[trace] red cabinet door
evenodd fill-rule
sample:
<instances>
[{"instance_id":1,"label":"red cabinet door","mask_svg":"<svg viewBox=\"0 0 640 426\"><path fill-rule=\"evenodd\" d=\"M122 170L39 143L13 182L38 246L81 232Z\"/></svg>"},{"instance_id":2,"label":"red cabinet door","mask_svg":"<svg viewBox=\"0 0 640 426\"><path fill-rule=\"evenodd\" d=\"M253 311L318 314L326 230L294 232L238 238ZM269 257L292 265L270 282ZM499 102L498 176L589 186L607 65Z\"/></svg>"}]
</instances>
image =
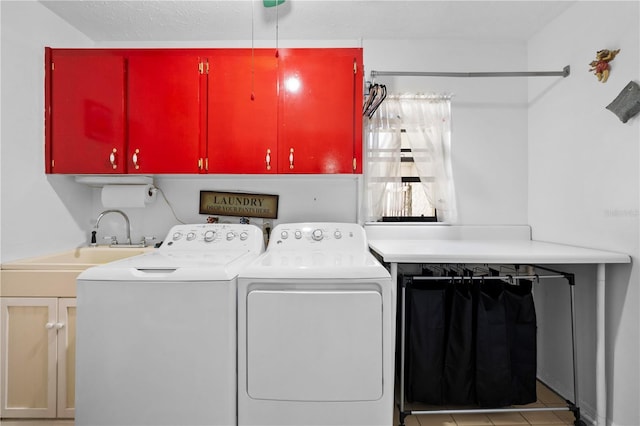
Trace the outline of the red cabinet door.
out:
<instances>
[{"instance_id":1,"label":"red cabinet door","mask_svg":"<svg viewBox=\"0 0 640 426\"><path fill-rule=\"evenodd\" d=\"M165 49L120 50L48 49L52 67L47 72L46 171L56 173L159 173L243 173L361 173L362 143L362 49L281 49L277 58L273 49L219 49L211 50Z\"/></svg>"},{"instance_id":2,"label":"red cabinet door","mask_svg":"<svg viewBox=\"0 0 640 426\"><path fill-rule=\"evenodd\" d=\"M362 121L360 109L362 104L362 49L280 49L279 75L280 93L278 163L280 173L356 173L361 157L362 131Z\"/></svg>"},{"instance_id":3,"label":"red cabinet door","mask_svg":"<svg viewBox=\"0 0 640 426\"><path fill-rule=\"evenodd\" d=\"M209 173L252 174L277 172L277 60L274 49L219 49L211 53L209 59L208 90L208 147L207 152Z\"/></svg>"},{"instance_id":4,"label":"red cabinet door","mask_svg":"<svg viewBox=\"0 0 640 426\"><path fill-rule=\"evenodd\" d=\"M124 173L126 169L125 156L125 113L124 106L125 84L124 57L111 54L104 54L83 50L49 50L52 58L47 71L50 92L47 96L48 104L46 108L49 113L46 146L48 157L47 172L58 173L95 174Z\"/></svg>"},{"instance_id":5,"label":"red cabinet door","mask_svg":"<svg viewBox=\"0 0 640 426\"><path fill-rule=\"evenodd\" d=\"M204 147L203 117L206 112L206 103L201 102L204 77L202 70L202 61L198 54L185 51L168 51L130 53L128 59L128 92L127 99L128 121L128 173L199 173L202 169L202 157L201 146Z\"/></svg>"}]
</instances>

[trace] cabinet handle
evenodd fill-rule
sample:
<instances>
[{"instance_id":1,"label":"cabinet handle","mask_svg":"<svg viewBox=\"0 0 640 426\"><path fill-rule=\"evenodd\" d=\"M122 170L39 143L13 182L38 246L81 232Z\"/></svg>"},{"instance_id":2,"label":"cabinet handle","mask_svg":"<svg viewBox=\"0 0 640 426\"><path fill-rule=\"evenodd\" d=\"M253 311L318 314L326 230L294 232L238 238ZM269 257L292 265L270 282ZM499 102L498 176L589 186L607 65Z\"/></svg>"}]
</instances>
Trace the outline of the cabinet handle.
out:
<instances>
[{"instance_id":1,"label":"cabinet handle","mask_svg":"<svg viewBox=\"0 0 640 426\"><path fill-rule=\"evenodd\" d=\"M45 328L49 330L54 329L60 330L60 329L64 328L65 324L60 322L56 323L52 322L49 322L45 324Z\"/></svg>"},{"instance_id":2,"label":"cabinet handle","mask_svg":"<svg viewBox=\"0 0 640 426\"><path fill-rule=\"evenodd\" d=\"M113 150L109 157L109 160L111 164L113 169L116 169L117 167L117 161L116 163L117 157L116 158L117 149L115 148L113 148Z\"/></svg>"},{"instance_id":3,"label":"cabinet handle","mask_svg":"<svg viewBox=\"0 0 640 426\"><path fill-rule=\"evenodd\" d=\"M134 165L135 169L139 169L140 167L138 164L138 159L139 149L136 149L132 157L132 161Z\"/></svg>"},{"instance_id":4,"label":"cabinet handle","mask_svg":"<svg viewBox=\"0 0 640 426\"><path fill-rule=\"evenodd\" d=\"M294 149L292 148L290 148L289 157L289 165L290 169L293 169L294 167Z\"/></svg>"},{"instance_id":5,"label":"cabinet handle","mask_svg":"<svg viewBox=\"0 0 640 426\"><path fill-rule=\"evenodd\" d=\"M266 168L267 170L271 170L271 163L270 165L271 159L271 150L267 148L265 160L266 162Z\"/></svg>"}]
</instances>

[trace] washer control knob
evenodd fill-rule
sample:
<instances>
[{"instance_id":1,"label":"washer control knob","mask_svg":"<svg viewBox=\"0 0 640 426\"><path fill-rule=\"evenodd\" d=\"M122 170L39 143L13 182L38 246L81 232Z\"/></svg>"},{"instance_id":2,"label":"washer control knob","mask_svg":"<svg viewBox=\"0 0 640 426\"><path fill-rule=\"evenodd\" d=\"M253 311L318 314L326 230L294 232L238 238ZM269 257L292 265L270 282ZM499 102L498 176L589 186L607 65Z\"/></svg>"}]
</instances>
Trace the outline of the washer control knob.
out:
<instances>
[{"instance_id":1,"label":"washer control knob","mask_svg":"<svg viewBox=\"0 0 640 426\"><path fill-rule=\"evenodd\" d=\"M281 233L281 237L283 240L288 238L288 236L289 236L287 231L282 231Z\"/></svg>"},{"instance_id":2,"label":"washer control knob","mask_svg":"<svg viewBox=\"0 0 640 426\"><path fill-rule=\"evenodd\" d=\"M196 234L193 232L189 232L187 235L187 241L191 241L195 239L196 238Z\"/></svg>"},{"instance_id":3,"label":"washer control knob","mask_svg":"<svg viewBox=\"0 0 640 426\"><path fill-rule=\"evenodd\" d=\"M227 241L229 241L233 240L235 236L233 232L228 232L226 236Z\"/></svg>"},{"instance_id":4,"label":"washer control knob","mask_svg":"<svg viewBox=\"0 0 640 426\"><path fill-rule=\"evenodd\" d=\"M322 240L323 237L323 233L321 229L316 229L312 232L312 236L313 240L318 241Z\"/></svg>"},{"instance_id":5,"label":"washer control knob","mask_svg":"<svg viewBox=\"0 0 640 426\"><path fill-rule=\"evenodd\" d=\"M240 234L240 240L243 241L247 240L248 236L248 233L244 231Z\"/></svg>"},{"instance_id":6,"label":"washer control knob","mask_svg":"<svg viewBox=\"0 0 640 426\"><path fill-rule=\"evenodd\" d=\"M297 239L301 239L302 237L302 232L300 230L296 230L295 233L295 238Z\"/></svg>"},{"instance_id":7,"label":"washer control knob","mask_svg":"<svg viewBox=\"0 0 640 426\"><path fill-rule=\"evenodd\" d=\"M337 229L334 233L334 237L337 239L340 239L342 236L341 232L338 230Z\"/></svg>"},{"instance_id":8,"label":"washer control knob","mask_svg":"<svg viewBox=\"0 0 640 426\"><path fill-rule=\"evenodd\" d=\"M176 241L182 238L183 234L180 232L175 232L173 235L172 239L175 241Z\"/></svg>"},{"instance_id":9,"label":"washer control knob","mask_svg":"<svg viewBox=\"0 0 640 426\"><path fill-rule=\"evenodd\" d=\"M215 239L215 235L216 235L215 231L209 230L204 233L204 238L205 242L211 242Z\"/></svg>"}]
</instances>

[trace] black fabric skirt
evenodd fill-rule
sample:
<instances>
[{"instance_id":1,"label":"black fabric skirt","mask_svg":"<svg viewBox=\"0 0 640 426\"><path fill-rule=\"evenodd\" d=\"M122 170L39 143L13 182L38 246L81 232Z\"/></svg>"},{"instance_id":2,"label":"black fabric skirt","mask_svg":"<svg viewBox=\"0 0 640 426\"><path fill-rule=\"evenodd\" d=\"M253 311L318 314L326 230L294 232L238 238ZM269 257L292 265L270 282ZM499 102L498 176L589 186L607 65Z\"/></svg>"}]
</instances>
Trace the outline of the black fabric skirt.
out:
<instances>
[{"instance_id":1,"label":"black fabric skirt","mask_svg":"<svg viewBox=\"0 0 640 426\"><path fill-rule=\"evenodd\" d=\"M531 281L520 280L516 286L495 278L471 280L450 279L414 280L410 277L402 277L406 285L406 328L405 393L408 402L420 402L436 405L478 405L484 407L498 407L527 404L536 401L536 318Z\"/></svg>"}]
</instances>

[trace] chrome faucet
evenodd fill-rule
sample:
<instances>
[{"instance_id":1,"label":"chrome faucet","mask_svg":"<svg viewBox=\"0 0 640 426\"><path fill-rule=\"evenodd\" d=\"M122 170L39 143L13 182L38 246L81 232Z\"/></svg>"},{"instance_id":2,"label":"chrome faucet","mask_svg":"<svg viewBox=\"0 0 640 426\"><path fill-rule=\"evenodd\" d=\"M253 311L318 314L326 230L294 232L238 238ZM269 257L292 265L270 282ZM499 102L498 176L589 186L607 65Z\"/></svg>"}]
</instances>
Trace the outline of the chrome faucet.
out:
<instances>
[{"instance_id":1,"label":"chrome faucet","mask_svg":"<svg viewBox=\"0 0 640 426\"><path fill-rule=\"evenodd\" d=\"M129 245L131 244L131 227L129 219L127 215L123 211L119 210L111 209L113 210L105 210L98 216L94 230L92 233L92 237L91 244L95 246L96 242L95 239L96 231L102 218L106 215L110 213L117 213L121 215L125 219L126 225L126 244ZM111 245L116 245L117 243L114 236L111 239Z\"/></svg>"}]
</instances>

